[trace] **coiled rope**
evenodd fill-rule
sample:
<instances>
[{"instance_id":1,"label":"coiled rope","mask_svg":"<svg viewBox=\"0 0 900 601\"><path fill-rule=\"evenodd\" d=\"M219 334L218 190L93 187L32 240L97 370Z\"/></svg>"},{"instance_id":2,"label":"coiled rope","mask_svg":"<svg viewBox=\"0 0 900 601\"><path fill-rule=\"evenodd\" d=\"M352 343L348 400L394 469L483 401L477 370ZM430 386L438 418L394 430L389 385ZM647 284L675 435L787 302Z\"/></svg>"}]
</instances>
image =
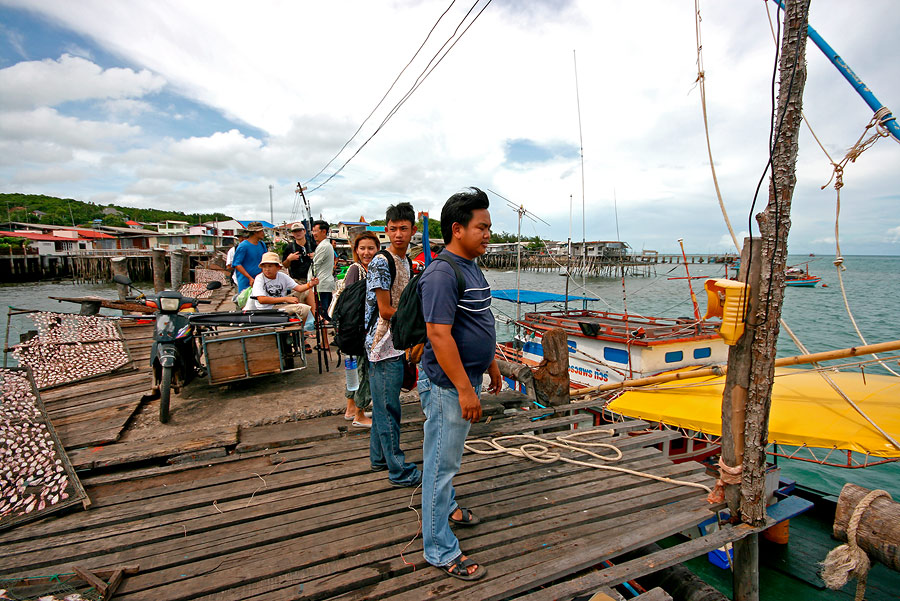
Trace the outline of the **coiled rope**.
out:
<instances>
[{"instance_id":1,"label":"coiled rope","mask_svg":"<svg viewBox=\"0 0 900 601\"><path fill-rule=\"evenodd\" d=\"M619 448L609 443L573 440L582 435L601 433L615 434L613 429L590 429L557 436L553 440L527 434L519 434L496 437L489 439L472 439L465 442L465 449L478 455L490 455L507 454L515 457L528 459L538 463L549 464L558 461L591 468L619 472L667 483L703 489L709 493L713 490L704 484L669 478L616 466L603 465L565 457L560 452L552 451L551 447L584 453L602 461L619 461L623 455ZM516 447L505 447L501 442L520 438L529 441ZM614 451L614 456L601 455L588 449L588 447L601 447ZM487 449L477 447L483 444Z\"/></svg>"},{"instance_id":2,"label":"coiled rope","mask_svg":"<svg viewBox=\"0 0 900 601\"><path fill-rule=\"evenodd\" d=\"M874 500L883 496L891 500L891 494L881 489L869 492L859 503L855 508L848 524L847 537L847 544L840 545L828 553L822 565L822 578L828 588L833 590L837 590L843 587L851 577L857 579L855 601L863 601L870 564L869 558L865 551L860 548L857 541L857 530L860 522L865 512Z\"/></svg>"}]
</instances>

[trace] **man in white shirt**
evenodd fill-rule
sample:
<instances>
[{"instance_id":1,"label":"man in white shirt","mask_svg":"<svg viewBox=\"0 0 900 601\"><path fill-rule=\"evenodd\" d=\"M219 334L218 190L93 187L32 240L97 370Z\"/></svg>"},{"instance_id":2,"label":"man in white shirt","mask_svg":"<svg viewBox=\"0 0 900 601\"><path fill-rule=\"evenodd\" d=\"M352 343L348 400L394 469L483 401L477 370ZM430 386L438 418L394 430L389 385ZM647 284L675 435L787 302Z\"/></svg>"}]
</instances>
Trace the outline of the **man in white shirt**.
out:
<instances>
[{"instance_id":1,"label":"man in white shirt","mask_svg":"<svg viewBox=\"0 0 900 601\"><path fill-rule=\"evenodd\" d=\"M226 269L232 272L231 278L236 288L237 286L237 276L233 264L234 255L237 247L241 242L247 238L247 232L244 230L238 230L235 236L235 243L228 251L226 257Z\"/></svg>"},{"instance_id":2,"label":"man in white shirt","mask_svg":"<svg viewBox=\"0 0 900 601\"><path fill-rule=\"evenodd\" d=\"M311 308L310 304L297 303L297 298L290 292L306 293L307 301L311 290L318 283L318 279L314 278L305 284L298 284L286 274L280 271L281 265L278 253L268 252L263 255L259 265L261 272L253 281L251 293L244 310L265 309L271 309L276 308L284 312L297 315L304 323Z\"/></svg>"},{"instance_id":3,"label":"man in white shirt","mask_svg":"<svg viewBox=\"0 0 900 601\"><path fill-rule=\"evenodd\" d=\"M330 320L327 311L331 303L331 299L335 286L335 280L333 275L335 260L334 248L328 239L329 224L322 220L313 221L312 234L317 245L315 251L311 256L313 260L309 275L319 279L318 291L319 303L318 312L325 320Z\"/></svg>"}]
</instances>

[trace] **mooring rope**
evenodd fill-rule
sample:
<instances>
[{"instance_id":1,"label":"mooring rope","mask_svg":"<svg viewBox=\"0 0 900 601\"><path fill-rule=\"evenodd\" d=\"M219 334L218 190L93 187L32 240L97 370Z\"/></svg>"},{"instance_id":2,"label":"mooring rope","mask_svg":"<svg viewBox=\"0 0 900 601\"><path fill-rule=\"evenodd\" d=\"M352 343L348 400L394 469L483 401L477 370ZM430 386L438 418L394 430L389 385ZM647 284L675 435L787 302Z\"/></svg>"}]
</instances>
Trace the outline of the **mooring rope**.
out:
<instances>
[{"instance_id":1,"label":"mooring rope","mask_svg":"<svg viewBox=\"0 0 900 601\"><path fill-rule=\"evenodd\" d=\"M577 441L573 438L588 434L604 433L615 434L615 429L590 429L559 436L552 440L529 434L519 434L496 437L489 439L472 439L465 442L465 449L478 455L488 455L507 454L515 457L528 459L538 463L549 464L558 461L591 468L619 472L667 483L703 489L709 493L713 490L704 484L669 478L616 466L602 465L564 457L560 452L550 451L552 447L581 452L603 461L619 461L623 455L620 449L610 443ZM516 448L503 446L500 442L514 439L524 439L534 442L527 442ZM602 447L614 451L615 456L605 456L591 451L586 447ZM488 449L476 448L476 445L486 445Z\"/></svg>"},{"instance_id":2,"label":"mooring rope","mask_svg":"<svg viewBox=\"0 0 900 601\"><path fill-rule=\"evenodd\" d=\"M878 489L870 492L864 497L855 508L848 524L847 535L847 544L841 545L830 551L821 565L823 568L821 576L827 587L833 590L837 590L843 587L850 578L857 578L855 601L863 601L864 597L868 572L870 568L870 561L866 552L859 547L857 539L857 532L859 524L865 512L874 500L883 496L891 500L891 496L887 491Z\"/></svg>"}]
</instances>

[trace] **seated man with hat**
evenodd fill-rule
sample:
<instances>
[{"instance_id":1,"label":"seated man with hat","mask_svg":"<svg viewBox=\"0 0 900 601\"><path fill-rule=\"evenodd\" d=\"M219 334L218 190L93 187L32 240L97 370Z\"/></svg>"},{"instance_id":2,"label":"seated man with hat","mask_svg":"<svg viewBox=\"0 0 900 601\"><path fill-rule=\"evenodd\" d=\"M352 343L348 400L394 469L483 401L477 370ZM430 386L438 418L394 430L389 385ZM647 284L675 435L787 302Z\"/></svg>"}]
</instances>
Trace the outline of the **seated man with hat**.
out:
<instances>
[{"instance_id":1,"label":"seated man with hat","mask_svg":"<svg viewBox=\"0 0 900 601\"><path fill-rule=\"evenodd\" d=\"M304 323L314 303L312 289L318 283L318 279L314 278L305 284L299 284L286 274L281 271L281 263L276 252L266 252L262 257L259 266L261 273L254 279L250 296L244 310L265 309L277 309L298 316ZM308 303L298 303L296 297L292 296L291 292L306 293L303 297Z\"/></svg>"}]
</instances>

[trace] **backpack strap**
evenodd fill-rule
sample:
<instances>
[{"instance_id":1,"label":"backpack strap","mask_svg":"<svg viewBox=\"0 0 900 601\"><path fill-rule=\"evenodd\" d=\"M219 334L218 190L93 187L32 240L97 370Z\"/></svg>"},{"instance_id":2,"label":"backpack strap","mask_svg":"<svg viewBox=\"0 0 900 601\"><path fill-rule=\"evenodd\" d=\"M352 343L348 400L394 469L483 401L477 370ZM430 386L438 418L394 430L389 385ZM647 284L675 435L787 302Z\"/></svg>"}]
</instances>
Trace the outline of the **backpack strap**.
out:
<instances>
[{"instance_id":1,"label":"backpack strap","mask_svg":"<svg viewBox=\"0 0 900 601\"><path fill-rule=\"evenodd\" d=\"M451 266L455 273L457 281L458 299L462 299L465 291L465 279L456 261L452 257L441 254L434 259L437 260L441 260L451 265Z\"/></svg>"},{"instance_id":2,"label":"backpack strap","mask_svg":"<svg viewBox=\"0 0 900 601\"><path fill-rule=\"evenodd\" d=\"M392 253L387 250L380 250L375 256L379 255L384 256L387 262L390 276L391 288L396 278L396 266L394 262Z\"/></svg>"}]
</instances>

